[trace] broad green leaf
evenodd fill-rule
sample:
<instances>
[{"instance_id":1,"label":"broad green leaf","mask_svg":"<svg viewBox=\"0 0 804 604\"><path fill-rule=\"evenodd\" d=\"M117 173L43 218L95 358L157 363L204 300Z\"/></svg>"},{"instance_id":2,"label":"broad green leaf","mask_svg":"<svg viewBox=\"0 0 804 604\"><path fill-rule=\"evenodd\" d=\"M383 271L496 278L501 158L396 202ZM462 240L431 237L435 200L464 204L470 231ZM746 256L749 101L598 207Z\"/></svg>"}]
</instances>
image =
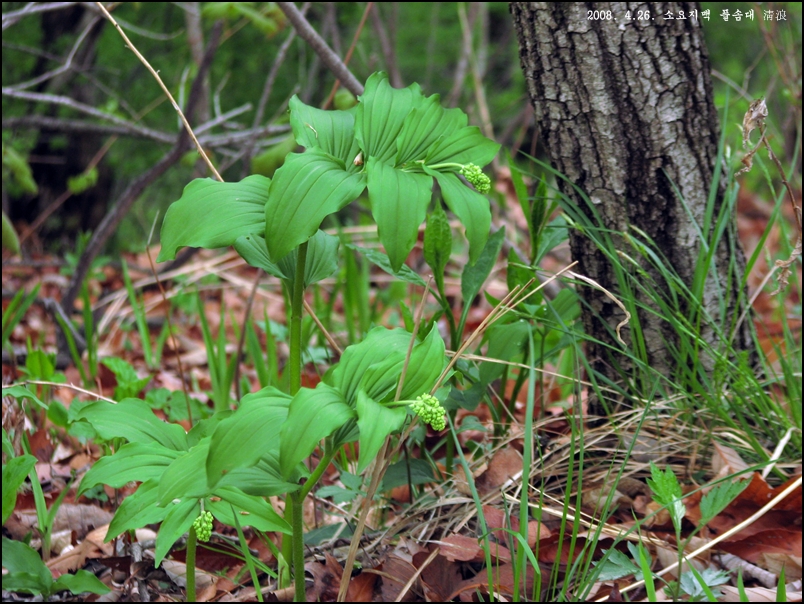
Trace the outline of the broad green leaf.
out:
<instances>
[{"instance_id":1,"label":"broad green leaf","mask_svg":"<svg viewBox=\"0 0 804 604\"><path fill-rule=\"evenodd\" d=\"M221 501L211 501L207 507L215 516L220 521L230 526L234 526L234 519L231 513L231 506L234 506L240 524L244 526L251 526L258 530L265 532L277 531L287 534L292 534L291 526L283 518L278 515L269 502L261 497L249 495L234 487L221 487L215 490L215 496L220 497Z\"/></svg>"},{"instance_id":2,"label":"broad green leaf","mask_svg":"<svg viewBox=\"0 0 804 604\"><path fill-rule=\"evenodd\" d=\"M43 589L34 593L48 593L49 587L53 581L51 572L43 562L39 554L29 546L21 541L13 540L2 536L2 566L12 574L17 573L28 573L35 579L35 583L41 585ZM3 589L10 589L6 584L6 575L3 575Z\"/></svg>"},{"instance_id":3,"label":"broad green leaf","mask_svg":"<svg viewBox=\"0 0 804 604\"><path fill-rule=\"evenodd\" d=\"M64 574L52 584L52 591L55 592L63 590L67 590L76 595L87 592L97 594L104 594L108 593L112 590L104 584L93 574L85 570L79 570L74 574Z\"/></svg>"},{"instance_id":4,"label":"broad green leaf","mask_svg":"<svg viewBox=\"0 0 804 604\"><path fill-rule=\"evenodd\" d=\"M487 242L475 264L465 266L462 274L461 285L461 290L464 306L468 308L474 298L480 291L495 264L504 240L504 226L490 236Z\"/></svg>"},{"instance_id":5,"label":"broad green leaf","mask_svg":"<svg viewBox=\"0 0 804 604\"><path fill-rule=\"evenodd\" d=\"M223 476L235 469L253 466L262 457L271 451L278 450L278 439L282 423L286 420L291 397L272 387L269 387L243 397L239 407L230 417L224 420L216 427L211 440L206 465L207 482L209 487L214 487Z\"/></svg>"},{"instance_id":6,"label":"broad green leaf","mask_svg":"<svg viewBox=\"0 0 804 604\"><path fill-rule=\"evenodd\" d=\"M170 510L169 507L157 507L159 488L158 478L142 483L135 493L125 498L112 519L104 542L110 541L126 531L144 527L150 524L154 524L162 521Z\"/></svg>"},{"instance_id":7,"label":"broad green leaf","mask_svg":"<svg viewBox=\"0 0 804 604\"><path fill-rule=\"evenodd\" d=\"M207 496L210 492L205 475L205 466L210 444L210 437L203 439L194 447L174 461L164 472L160 480L159 499L158 505L165 506L175 499L200 498Z\"/></svg>"},{"instance_id":8,"label":"broad green leaf","mask_svg":"<svg viewBox=\"0 0 804 604\"><path fill-rule=\"evenodd\" d=\"M418 227L424 220L432 194L432 177L426 174L406 172L369 157L367 163L367 175L369 197L373 215L378 226L379 237L387 253L394 271L398 271L418 238Z\"/></svg>"},{"instance_id":9,"label":"broad green leaf","mask_svg":"<svg viewBox=\"0 0 804 604\"><path fill-rule=\"evenodd\" d=\"M41 408L47 410L48 406L44 403L31 391L24 386L18 385L19 386L2 387L2 397L10 396L16 399L27 399L31 400Z\"/></svg>"},{"instance_id":10,"label":"broad green leaf","mask_svg":"<svg viewBox=\"0 0 804 604\"><path fill-rule=\"evenodd\" d=\"M382 404L369 397L362 390L358 392L356 407L358 417L357 422L360 431L359 442L359 454L358 473L363 472L375 458L386 437L393 432L400 429L404 422L407 415L406 407L391 407Z\"/></svg>"},{"instance_id":11,"label":"broad green leaf","mask_svg":"<svg viewBox=\"0 0 804 604\"><path fill-rule=\"evenodd\" d=\"M29 473L33 468L37 460L33 455L23 455L10 459L2 469L2 521L4 526L14 509L17 497L17 491L22 484Z\"/></svg>"},{"instance_id":12,"label":"broad green leaf","mask_svg":"<svg viewBox=\"0 0 804 604\"><path fill-rule=\"evenodd\" d=\"M226 474L217 484L216 488L227 486L235 487L250 495L266 496L265 497L293 492L300 488L299 483L286 481L282 478L278 459L279 453L277 445L276 450L264 456L253 466L235 469Z\"/></svg>"},{"instance_id":13,"label":"broad green leaf","mask_svg":"<svg viewBox=\"0 0 804 604\"><path fill-rule=\"evenodd\" d=\"M294 95L291 99L289 104L291 125L297 143L307 149L319 148L345 163L347 171L355 172L360 169L353 162L359 150L355 134L355 109L344 111L327 111L308 106Z\"/></svg>"},{"instance_id":14,"label":"broad green leaf","mask_svg":"<svg viewBox=\"0 0 804 604\"><path fill-rule=\"evenodd\" d=\"M123 438L131 442L148 443L158 443L165 447L178 451L187 451L187 437L183 428L176 424L169 424L158 418L144 401L128 397L116 404L100 401L87 405L78 415L78 419L86 419L103 439Z\"/></svg>"},{"instance_id":15,"label":"broad green leaf","mask_svg":"<svg viewBox=\"0 0 804 604\"><path fill-rule=\"evenodd\" d=\"M287 279L287 277L278 266L270 259L264 237L257 234L250 234L238 237L233 244L239 255L251 266L265 270L267 273L281 279Z\"/></svg>"},{"instance_id":16,"label":"broad green leaf","mask_svg":"<svg viewBox=\"0 0 804 604\"><path fill-rule=\"evenodd\" d=\"M2 249L7 250L15 254L19 253L20 250L19 245L19 240L16 232L10 220L4 211L1 213L2 219Z\"/></svg>"},{"instance_id":17,"label":"broad green leaf","mask_svg":"<svg viewBox=\"0 0 804 604\"><path fill-rule=\"evenodd\" d=\"M444 174L436 172L435 175L441 189L443 199L449 208L460 220L466 230L466 236L470 245L469 261L472 265L477 261L489 236L491 222L490 203L483 195L463 184L455 174Z\"/></svg>"},{"instance_id":18,"label":"broad green leaf","mask_svg":"<svg viewBox=\"0 0 804 604\"><path fill-rule=\"evenodd\" d=\"M200 512L200 507L198 499L187 499L175 504L169 504L168 512L163 521L157 536L154 564L157 568L175 543L184 533L188 532L193 522Z\"/></svg>"},{"instance_id":19,"label":"broad green leaf","mask_svg":"<svg viewBox=\"0 0 804 604\"><path fill-rule=\"evenodd\" d=\"M456 108L452 109L445 109L440 105L440 95L433 95L425 99L406 116L397 143L398 152L396 156L395 165L399 166L407 162L418 160L424 160L430 147L440 138L445 138L467 125L467 115L461 110Z\"/></svg>"},{"instance_id":20,"label":"broad green leaf","mask_svg":"<svg viewBox=\"0 0 804 604\"><path fill-rule=\"evenodd\" d=\"M158 263L174 259L178 249L183 246L217 248L232 245L238 237L252 233L262 233L265 228L265 207L271 180L261 175L252 175L237 183L218 182L211 179L196 179L186 186L180 199L171 204L165 216L161 231L162 247L157 259Z\"/></svg>"},{"instance_id":21,"label":"broad green leaf","mask_svg":"<svg viewBox=\"0 0 804 604\"><path fill-rule=\"evenodd\" d=\"M482 168L492 161L500 149L500 145L485 137L477 126L468 126L454 132L449 136L436 142L429 150L425 162L429 166L445 163L456 163L464 165L472 163Z\"/></svg>"},{"instance_id":22,"label":"broad green leaf","mask_svg":"<svg viewBox=\"0 0 804 604\"><path fill-rule=\"evenodd\" d=\"M439 293L444 296L444 272L452 251L452 235L448 219L440 203L437 200L435 210L428 215L423 244L424 259L433 271Z\"/></svg>"},{"instance_id":23,"label":"broad green leaf","mask_svg":"<svg viewBox=\"0 0 804 604\"><path fill-rule=\"evenodd\" d=\"M446 365L445 345L435 324L423 341L417 343L413 348L407 370L401 394L401 400L410 400L422 394L429 392Z\"/></svg>"},{"instance_id":24,"label":"broad green leaf","mask_svg":"<svg viewBox=\"0 0 804 604\"><path fill-rule=\"evenodd\" d=\"M322 439L330 435L347 421L355 416L355 411L345 402L341 392L322 382L314 389L302 388L293 398L290 404L287 420L282 425L280 433L280 466L283 478L288 479L295 469L297 464L309 456Z\"/></svg>"},{"instance_id":25,"label":"broad green leaf","mask_svg":"<svg viewBox=\"0 0 804 604\"><path fill-rule=\"evenodd\" d=\"M104 484L117 488L124 486L127 482L138 481L144 482L153 479L159 480L165 471L177 458L181 456L181 452L168 448L156 443L145 443L134 442L123 445L114 455L105 456L98 460L82 479L78 494L82 494L91 488L99 484Z\"/></svg>"},{"instance_id":26,"label":"broad green leaf","mask_svg":"<svg viewBox=\"0 0 804 604\"><path fill-rule=\"evenodd\" d=\"M2 586L4 591L47 595L50 595L53 583L52 576L49 581L44 580L39 576L33 573L27 572L10 572L7 574L3 574L2 581Z\"/></svg>"},{"instance_id":27,"label":"broad green leaf","mask_svg":"<svg viewBox=\"0 0 804 604\"><path fill-rule=\"evenodd\" d=\"M357 251L374 264L390 275L394 276L405 282L423 287L427 284L419 275L408 266L403 264L398 272L394 271L387 255L379 251L350 244L346 244L347 248Z\"/></svg>"},{"instance_id":28,"label":"broad green leaf","mask_svg":"<svg viewBox=\"0 0 804 604\"><path fill-rule=\"evenodd\" d=\"M338 270L338 253L339 241L338 237L326 234L323 230L318 230L314 236L309 239L305 267L304 284L305 288L330 276ZM296 266L299 248L295 248L280 261L279 266L281 270L287 277L289 291L293 291Z\"/></svg>"},{"instance_id":29,"label":"broad green leaf","mask_svg":"<svg viewBox=\"0 0 804 604\"><path fill-rule=\"evenodd\" d=\"M369 332L362 342L350 346L345 349L340 361L330 375L330 384L342 392L346 401L351 405L355 405L358 387L367 369L372 365L385 361L387 357L395 356L399 358L404 358L412 335L401 328L391 330L384 327L376 327Z\"/></svg>"},{"instance_id":30,"label":"broad green leaf","mask_svg":"<svg viewBox=\"0 0 804 604\"><path fill-rule=\"evenodd\" d=\"M55 373L55 368L54 363L48 354L41 350L31 350L28 354L25 363L29 379L50 381Z\"/></svg>"},{"instance_id":31,"label":"broad green leaf","mask_svg":"<svg viewBox=\"0 0 804 604\"><path fill-rule=\"evenodd\" d=\"M408 365L402 390L400 394L400 400L407 400L428 392L445 366L445 347L436 326L433 326L425 340L414 345ZM395 393L402 371L407 350L407 345L404 350L386 355L366 369L358 388L371 398L379 401L388 400Z\"/></svg>"},{"instance_id":32,"label":"broad green leaf","mask_svg":"<svg viewBox=\"0 0 804 604\"><path fill-rule=\"evenodd\" d=\"M517 321L513 323L493 325L487 332L488 346L486 356L492 359L498 359L504 361L509 361L526 350L530 328L529 324L524 321ZM506 366L499 363L486 362L481 364L479 374L481 384L487 385L501 376Z\"/></svg>"},{"instance_id":33,"label":"broad green leaf","mask_svg":"<svg viewBox=\"0 0 804 604\"><path fill-rule=\"evenodd\" d=\"M424 99L419 86L415 83L405 89L394 89L389 83L387 73L377 72L368 78L355 114L355 135L366 159L373 157L382 162L391 162L397 153L397 142L406 118L412 109L422 104Z\"/></svg>"},{"instance_id":34,"label":"broad green leaf","mask_svg":"<svg viewBox=\"0 0 804 604\"><path fill-rule=\"evenodd\" d=\"M290 154L282 168L278 169L270 188L265 209L265 239L270 258L274 260L280 259L316 233L325 217L339 210L359 196L365 188L365 175L347 172L342 162L314 147L303 154Z\"/></svg>"}]
</instances>

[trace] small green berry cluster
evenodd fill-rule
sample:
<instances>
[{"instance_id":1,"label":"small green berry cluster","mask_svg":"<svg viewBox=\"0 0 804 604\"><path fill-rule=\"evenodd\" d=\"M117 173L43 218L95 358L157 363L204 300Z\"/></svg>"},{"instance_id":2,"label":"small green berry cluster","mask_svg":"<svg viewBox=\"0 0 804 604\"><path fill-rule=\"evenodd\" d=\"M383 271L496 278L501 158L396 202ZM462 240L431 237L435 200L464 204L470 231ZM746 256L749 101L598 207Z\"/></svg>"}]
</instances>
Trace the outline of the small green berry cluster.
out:
<instances>
[{"instance_id":1,"label":"small green berry cluster","mask_svg":"<svg viewBox=\"0 0 804 604\"><path fill-rule=\"evenodd\" d=\"M203 512L195 519L193 523L198 541L203 542L208 542L212 534L213 520L213 515L208 511Z\"/></svg>"},{"instance_id":2,"label":"small green berry cluster","mask_svg":"<svg viewBox=\"0 0 804 604\"><path fill-rule=\"evenodd\" d=\"M433 396L429 394L425 394L418 397L411 405L412 411L426 423L433 427L434 430L440 431L444 429L446 425L445 416L445 410L437 399Z\"/></svg>"},{"instance_id":3,"label":"small green berry cluster","mask_svg":"<svg viewBox=\"0 0 804 604\"><path fill-rule=\"evenodd\" d=\"M482 172L481 168L474 164L470 163L461 168L460 173L466 178L469 183L473 185L478 192L482 194L488 193L491 187L491 181L489 177Z\"/></svg>"}]
</instances>

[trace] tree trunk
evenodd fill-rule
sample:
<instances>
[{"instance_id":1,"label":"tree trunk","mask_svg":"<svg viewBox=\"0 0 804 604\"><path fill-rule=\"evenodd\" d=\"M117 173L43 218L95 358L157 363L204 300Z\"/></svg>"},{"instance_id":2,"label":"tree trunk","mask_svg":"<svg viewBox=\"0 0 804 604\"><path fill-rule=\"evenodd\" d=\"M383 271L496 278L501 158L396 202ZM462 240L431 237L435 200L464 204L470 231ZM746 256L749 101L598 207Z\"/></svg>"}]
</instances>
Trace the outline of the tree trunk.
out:
<instances>
[{"instance_id":1,"label":"tree trunk","mask_svg":"<svg viewBox=\"0 0 804 604\"><path fill-rule=\"evenodd\" d=\"M650 285L712 350L723 351L732 337L733 350L753 350L750 319L738 322L746 298L739 289L745 262L731 214L726 218L726 229L715 248L707 277L695 290L694 275L703 249L698 229L705 230L707 203L717 163L719 134L718 117L714 106L709 63L700 21L662 18L669 10L675 15L701 9L694 3L510 3L520 45L520 57L542 142L553 166L583 193L559 178L560 190L574 203L575 216L588 227L569 231L573 259L579 261L579 273L592 279L623 301L634 296L639 310L620 334L634 355L666 376L678 375L678 362L687 360L687 375L712 375L717 356L705 352L685 358L679 351L679 334L651 296L646 296L640 285ZM579 292L586 304L583 320L588 337L587 358L592 368L609 379L622 379L635 369L617 339L616 327L626 317L618 305L598 289L580 285ZM635 249L632 240L651 241L665 263L691 291L697 293L674 302L668 279ZM720 215L727 183L722 170L714 191L714 218ZM588 235L593 232L609 242L622 268L618 268ZM588 11L609 12L615 19L588 20ZM637 21L638 12L650 7L651 21ZM631 283L632 292L622 291L623 283ZM631 11L632 22L625 22L626 11ZM702 234L709 242L712 229Z\"/></svg>"}]
</instances>

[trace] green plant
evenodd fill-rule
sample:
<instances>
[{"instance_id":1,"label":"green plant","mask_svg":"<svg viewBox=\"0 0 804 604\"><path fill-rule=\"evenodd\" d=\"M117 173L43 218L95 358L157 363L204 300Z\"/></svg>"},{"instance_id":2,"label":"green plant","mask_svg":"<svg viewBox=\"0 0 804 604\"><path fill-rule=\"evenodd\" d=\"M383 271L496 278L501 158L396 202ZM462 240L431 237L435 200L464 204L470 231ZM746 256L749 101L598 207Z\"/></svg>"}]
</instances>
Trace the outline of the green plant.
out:
<instances>
[{"instance_id":1,"label":"green plant","mask_svg":"<svg viewBox=\"0 0 804 604\"><path fill-rule=\"evenodd\" d=\"M290 154L271 180L255 174L238 183L220 183L205 179L191 182L165 215L159 261L172 259L180 246L220 247L232 244L247 262L281 279L290 299L289 403L283 402L276 391L267 390L273 403L288 410L277 436L281 477L295 484L300 463L326 438L323 457L302 488L290 493L285 517L293 526L293 546L283 543L283 552L296 569L296 599L304 599L304 585L297 577L303 565L301 503L339 447L356 439L361 442L359 468L365 470L389 434L401 428L407 414L403 401L429 392L445 366L444 345L434 328L422 342L411 347L410 334L401 330L371 330L363 342L346 349L340 363L316 389L301 389L302 332L301 325L304 289L337 271L337 239L319 231L322 221L368 190L369 203L393 273L398 273L415 243L437 181L443 201L465 226L471 265L480 260L490 228L489 203L481 193L489 190L489 180L480 171L496 154L500 147L469 125L462 110L442 108L437 95L425 98L417 84L401 90L392 88L385 73L371 75L358 105L349 110L325 111L306 106L295 96L290 103L290 120L296 142L306 149L302 154ZM206 466L209 481L221 480L214 471L236 459L241 466L254 465L261 455L271 451L271 439L260 439L252 449L245 444L243 433L250 425L239 425L224 448L214 433ZM244 412L242 404L233 417L221 422L238 421ZM462 184L460 175L478 190Z\"/></svg>"},{"instance_id":2,"label":"green plant","mask_svg":"<svg viewBox=\"0 0 804 604\"><path fill-rule=\"evenodd\" d=\"M36 595L41 595L47 599L59 591L69 591L75 595L87 592L97 594L105 594L112 591L92 574L84 570L79 570L74 574L64 574L55 581L50 570L44 563L37 552L27 545L19 541L9 539L4 536L2 540L2 564L9 572L3 574L2 585L4 590L30 593Z\"/></svg>"},{"instance_id":3,"label":"green plant","mask_svg":"<svg viewBox=\"0 0 804 604\"><path fill-rule=\"evenodd\" d=\"M38 294L41 284L37 284L31 292L27 293L23 290L18 291L14 296L9 304L2 312L2 349L5 351L12 333L14 329L24 316L28 309L35 300Z\"/></svg>"}]
</instances>

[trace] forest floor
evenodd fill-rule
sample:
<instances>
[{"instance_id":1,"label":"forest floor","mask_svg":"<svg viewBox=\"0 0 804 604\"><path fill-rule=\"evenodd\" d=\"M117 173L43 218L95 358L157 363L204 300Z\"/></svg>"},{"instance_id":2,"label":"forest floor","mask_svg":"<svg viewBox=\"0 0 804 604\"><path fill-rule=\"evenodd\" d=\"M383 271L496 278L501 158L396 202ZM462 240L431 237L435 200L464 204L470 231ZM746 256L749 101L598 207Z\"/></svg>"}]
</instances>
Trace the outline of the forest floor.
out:
<instances>
[{"instance_id":1,"label":"forest floor","mask_svg":"<svg viewBox=\"0 0 804 604\"><path fill-rule=\"evenodd\" d=\"M662 423L644 422L640 408L621 412L609 424L583 430L582 464L578 464L578 391L552 379L541 381L534 418L540 449L529 478L531 509L520 543L510 536L520 530L518 512L522 489L522 440L527 404L527 387L512 400L516 375L496 388L510 413L502 430L485 401L471 411L459 410L455 419L463 452L471 462L475 494L463 470L444 475L445 434L431 430L391 468L380 497L373 503L346 601L476 601L494 592L502 602L511 598L519 580L528 598L534 589L555 598L611 601L646 598L651 592L640 579L638 542L645 546L657 585L674 577L681 536L686 554L703 547L696 566L718 601L739 601L738 568L749 601L778 601L777 582L783 566L788 601L801 600L801 457L784 456L768 471L748 472L741 435L701 418L692 422L665 409ZM195 416L209 416L214 386L195 293L197 287L211 334L222 332L226 358L241 352L238 389L258 390L262 383L251 353L240 341L241 331L252 317L261 346L269 345L264 322L271 322L280 367L286 355L284 298L276 280L262 277L251 306L249 302L257 273L233 252L200 252L166 281L170 303L154 283L147 253L124 255L151 342L144 342L118 258L105 258L93 271L87 287L95 317L97 371L94 380L86 380L74 363L58 372L30 364L3 363L3 385L25 382L48 406L58 402L67 415L73 402L113 398L142 379L141 388L128 394L144 398L160 418L190 428L186 407L170 396L188 383ZM172 601L185 598L185 543L180 540L159 568L153 566L153 551L158 525L148 526L107 543L104 538L116 508L138 485L98 488L76 498L80 478L110 450L82 438L68 418L3 397L4 461L7 441L19 455L20 432L27 431L36 473L49 508L59 501L51 526L51 551L44 556L54 578L86 568L113 590L96 601ZM365 486L346 458L328 468L318 488L305 501L307 596L310 601L333 601L341 583L342 564L363 500ZM199 546L196 562L198 601L255 601L257 596L233 528L216 522L210 542ZM40 284L39 297L58 299L68 282L71 260L40 254L4 262L2 277L4 313L11 294ZM783 354L785 324L800 344L801 303L793 286L783 298L769 296L767 286L754 300L755 321L762 350L772 365ZM56 324L43 305L32 304L9 338L16 350L56 351ZM42 547L34 492L26 480L3 530L4 537ZM740 195L737 220L746 255L752 254L767 226L773 207L758 198ZM703 485L744 471L746 488L721 512L701 526ZM672 469L685 494L680 533L651 485L651 463ZM378 324L400 324L384 273L371 268L366 306ZM250 554L267 568L276 569L279 535L244 529ZM779 249L779 230L774 227L748 280L749 291L757 291ZM327 368L329 351L315 338L304 372L304 386L315 386ZM324 319L342 345L346 340L347 312L339 296ZM507 291L502 257L483 290L500 299ZM266 573L261 573L264 596L282 601L293 597ZM467 322L468 331L479 325L492 308L481 295ZM556 271L569 261L566 244L547 256L545 270ZM338 289L337 277L324 282L307 301L317 309L324 307L318 297ZM682 578L675 595L687 600L709 596ZM522 230L524 219L511 209L506 218L510 231ZM418 303L422 289L404 284L412 308ZM614 546L621 556L608 555L604 572L595 575L597 562ZM614 488L610 482L614 460L626 467ZM799 486L764 513L763 507L797 482ZM447 279L447 293L460 299L460 282ZM525 550L531 553L524 578L516 573ZM490 540L484 540L478 522L478 498ZM169 308L179 351L164 326ZM28 597L3 591L3 601ZM780 443L766 442L769 456ZM416 266L420 243L409 262ZM656 599L671 599L659 589ZM715 547L706 545L727 534Z\"/></svg>"}]
</instances>

